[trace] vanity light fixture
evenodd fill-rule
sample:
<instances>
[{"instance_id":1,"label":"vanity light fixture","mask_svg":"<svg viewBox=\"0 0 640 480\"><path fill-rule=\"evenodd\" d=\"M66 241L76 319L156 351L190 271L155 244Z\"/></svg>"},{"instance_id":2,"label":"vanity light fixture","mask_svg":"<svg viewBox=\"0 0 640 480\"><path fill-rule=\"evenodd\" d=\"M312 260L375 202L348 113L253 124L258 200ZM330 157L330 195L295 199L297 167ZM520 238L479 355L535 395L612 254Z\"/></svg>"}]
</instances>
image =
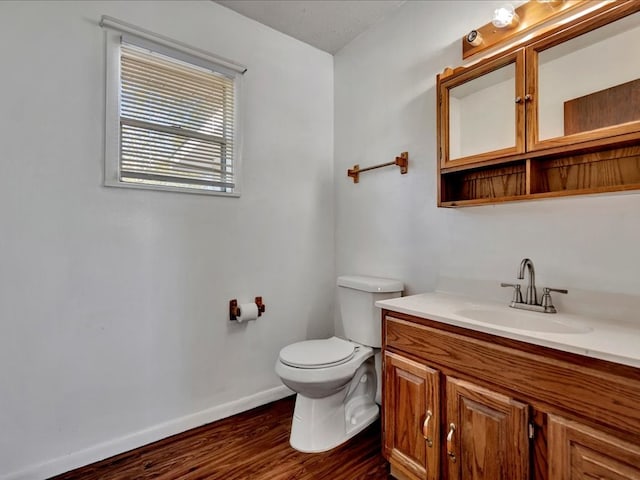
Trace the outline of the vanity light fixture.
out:
<instances>
[{"instance_id":1,"label":"vanity light fixture","mask_svg":"<svg viewBox=\"0 0 640 480\"><path fill-rule=\"evenodd\" d=\"M563 15L567 17L569 13L579 13L588 11L608 3L604 1L570 0L530 0L523 3L518 2L518 6L514 8L515 0L500 0L495 5L503 5L494 11L490 21L483 25L472 30L462 37L462 55L463 59L487 50L501 43L505 44L519 36L522 40L525 34L540 26L544 22L548 22L556 16Z\"/></svg>"},{"instance_id":2,"label":"vanity light fixture","mask_svg":"<svg viewBox=\"0 0 640 480\"><path fill-rule=\"evenodd\" d=\"M512 28L519 24L519 18L515 11L513 5L509 4L504 4L494 10L492 18L492 24L497 28L503 29L504 28Z\"/></svg>"}]
</instances>

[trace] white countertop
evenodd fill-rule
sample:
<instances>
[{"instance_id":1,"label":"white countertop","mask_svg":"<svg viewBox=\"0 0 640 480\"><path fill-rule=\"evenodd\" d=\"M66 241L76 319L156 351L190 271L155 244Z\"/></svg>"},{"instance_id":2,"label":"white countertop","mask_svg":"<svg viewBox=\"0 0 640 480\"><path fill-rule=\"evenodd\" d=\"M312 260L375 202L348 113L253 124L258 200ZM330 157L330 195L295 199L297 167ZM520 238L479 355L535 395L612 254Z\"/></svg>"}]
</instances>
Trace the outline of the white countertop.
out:
<instances>
[{"instance_id":1,"label":"white countertop","mask_svg":"<svg viewBox=\"0 0 640 480\"><path fill-rule=\"evenodd\" d=\"M374 304L378 307L452 325L538 345L640 368L640 325L606 322L584 316L563 313L549 314L514 309L505 304L478 300L471 297L435 291L433 292L379 301ZM549 331L534 331L526 328L536 329L536 319L541 324L548 322L559 325L578 326L576 333L553 333ZM514 328L507 326L508 322L502 325L485 322L472 318L477 310L478 318L487 317L495 313L496 318L513 318L514 324L524 328Z\"/></svg>"}]
</instances>

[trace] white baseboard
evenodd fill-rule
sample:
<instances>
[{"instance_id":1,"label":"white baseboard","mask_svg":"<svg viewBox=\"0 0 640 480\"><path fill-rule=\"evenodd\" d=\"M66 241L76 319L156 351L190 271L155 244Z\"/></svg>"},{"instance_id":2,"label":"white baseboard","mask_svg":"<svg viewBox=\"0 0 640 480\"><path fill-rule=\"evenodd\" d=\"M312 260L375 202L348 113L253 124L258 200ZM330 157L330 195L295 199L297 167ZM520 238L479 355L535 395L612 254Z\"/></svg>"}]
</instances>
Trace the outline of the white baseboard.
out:
<instances>
[{"instance_id":1,"label":"white baseboard","mask_svg":"<svg viewBox=\"0 0 640 480\"><path fill-rule=\"evenodd\" d=\"M0 480L42 480L110 457L159 440L242 412L286 397L295 393L283 385L179 418L109 441L51 460L25 468L25 469L0 476Z\"/></svg>"}]
</instances>

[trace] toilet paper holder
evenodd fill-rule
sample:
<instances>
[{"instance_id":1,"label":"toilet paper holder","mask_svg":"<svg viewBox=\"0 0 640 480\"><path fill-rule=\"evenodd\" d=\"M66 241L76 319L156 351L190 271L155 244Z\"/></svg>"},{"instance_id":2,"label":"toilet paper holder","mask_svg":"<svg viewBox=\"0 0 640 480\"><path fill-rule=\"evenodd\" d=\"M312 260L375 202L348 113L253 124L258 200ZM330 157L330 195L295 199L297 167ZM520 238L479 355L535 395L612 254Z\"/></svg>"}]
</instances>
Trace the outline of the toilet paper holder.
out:
<instances>
[{"instance_id":1,"label":"toilet paper holder","mask_svg":"<svg viewBox=\"0 0 640 480\"><path fill-rule=\"evenodd\" d=\"M237 317L241 314L241 310L239 305L237 299L232 299L229 303L229 316L231 321L237 320ZM265 304L263 304L261 295L260 296L255 297L255 303L257 307L258 311L258 318L265 312Z\"/></svg>"}]
</instances>

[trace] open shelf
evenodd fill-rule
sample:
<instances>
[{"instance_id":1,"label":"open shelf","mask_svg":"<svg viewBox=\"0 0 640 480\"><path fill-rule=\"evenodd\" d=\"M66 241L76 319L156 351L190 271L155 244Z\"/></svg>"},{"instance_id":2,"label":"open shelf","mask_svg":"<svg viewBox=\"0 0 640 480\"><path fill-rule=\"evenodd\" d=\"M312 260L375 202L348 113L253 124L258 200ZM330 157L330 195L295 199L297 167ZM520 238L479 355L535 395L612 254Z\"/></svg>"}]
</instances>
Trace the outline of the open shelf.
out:
<instances>
[{"instance_id":1,"label":"open shelf","mask_svg":"<svg viewBox=\"0 0 640 480\"><path fill-rule=\"evenodd\" d=\"M464 170L441 175L441 197L443 206L452 206L451 201L458 205L463 205L464 201L475 200L497 201L511 199L526 195L526 161L518 161L513 163Z\"/></svg>"},{"instance_id":2,"label":"open shelf","mask_svg":"<svg viewBox=\"0 0 640 480\"><path fill-rule=\"evenodd\" d=\"M441 174L441 206L446 207L468 206L502 202L620 191L640 189L640 146L637 145L567 156L541 157L496 165L465 169Z\"/></svg>"},{"instance_id":3,"label":"open shelf","mask_svg":"<svg viewBox=\"0 0 640 480\"><path fill-rule=\"evenodd\" d=\"M554 159L539 159L532 161L531 174L531 193L562 192L579 191L583 193L590 190L597 191L623 189L627 186L640 184L640 146L634 146L600 152L577 155Z\"/></svg>"}]
</instances>

